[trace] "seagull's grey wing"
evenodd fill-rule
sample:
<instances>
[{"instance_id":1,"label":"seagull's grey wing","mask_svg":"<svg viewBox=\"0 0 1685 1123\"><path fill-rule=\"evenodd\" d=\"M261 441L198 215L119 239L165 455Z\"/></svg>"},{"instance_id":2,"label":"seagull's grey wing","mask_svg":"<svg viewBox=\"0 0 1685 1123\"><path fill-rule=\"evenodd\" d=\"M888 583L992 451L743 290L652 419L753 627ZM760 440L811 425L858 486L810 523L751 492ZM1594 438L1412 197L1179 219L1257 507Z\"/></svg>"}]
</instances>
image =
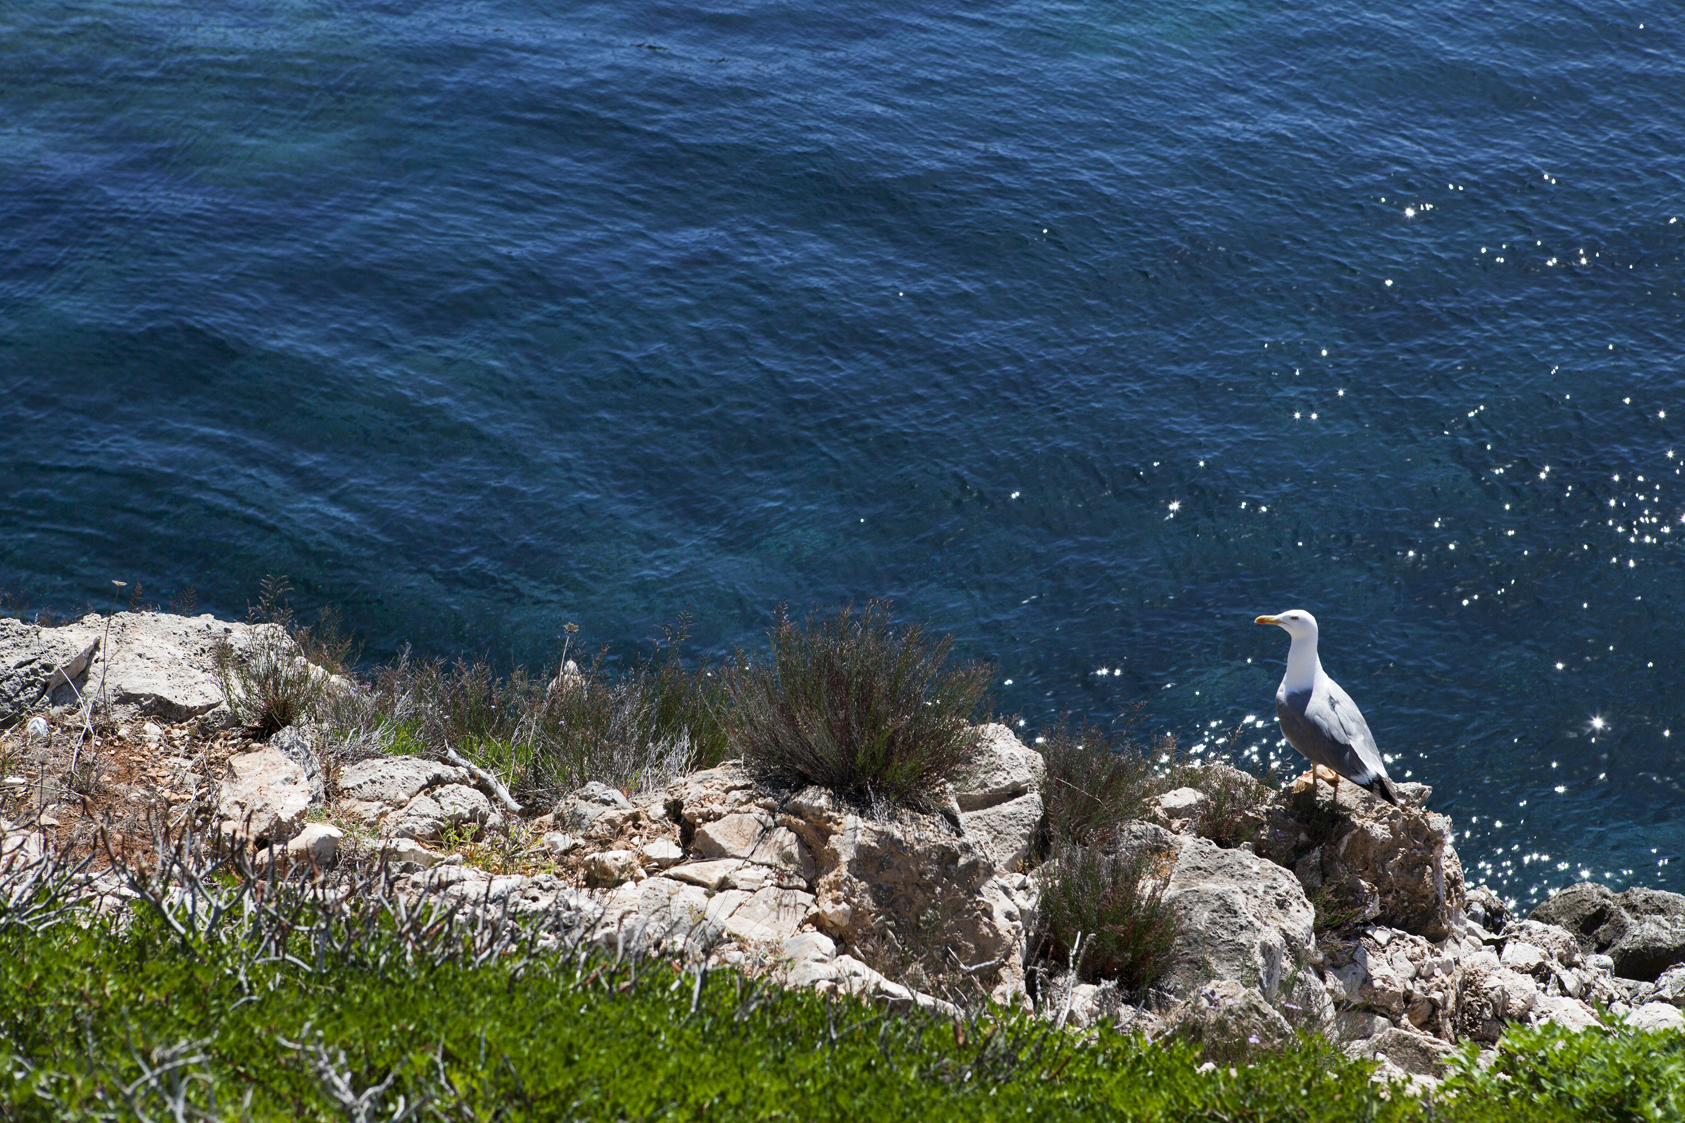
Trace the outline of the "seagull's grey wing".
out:
<instances>
[{"instance_id":1,"label":"seagull's grey wing","mask_svg":"<svg viewBox=\"0 0 1685 1123\"><path fill-rule=\"evenodd\" d=\"M1341 763L1331 767L1360 786L1368 786L1377 778L1388 776L1375 740L1362 714L1346 692L1332 679L1325 676L1320 684L1326 688L1314 691L1306 708L1306 719L1321 730L1329 743L1329 748L1340 757Z\"/></svg>"}]
</instances>

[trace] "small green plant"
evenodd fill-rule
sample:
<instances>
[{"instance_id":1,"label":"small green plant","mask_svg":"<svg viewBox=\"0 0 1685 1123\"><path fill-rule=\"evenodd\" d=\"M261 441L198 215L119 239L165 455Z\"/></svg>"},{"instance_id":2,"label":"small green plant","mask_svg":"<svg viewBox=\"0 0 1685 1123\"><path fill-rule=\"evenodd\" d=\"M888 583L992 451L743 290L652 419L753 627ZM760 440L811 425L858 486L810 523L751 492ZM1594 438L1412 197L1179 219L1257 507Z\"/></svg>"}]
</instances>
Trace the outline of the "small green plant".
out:
<instances>
[{"instance_id":1,"label":"small green plant","mask_svg":"<svg viewBox=\"0 0 1685 1123\"><path fill-rule=\"evenodd\" d=\"M1058 848L1043 872L1041 904L1045 953L1054 965L1071 964L1079 976L1088 981L1114 979L1126 992L1138 992L1153 984L1172 966L1172 948L1177 932L1177 918L1164 897L1167 870L1162 856L1141 848L1064 845Z\"/></svg>"},{"instance_id":2,"label":"small green plant","mask_svg":"<svg viewBox=\"0 0 1685 1123\"><path fill-rule=\"evenodd\" d=\"M951 639L930 640L919 625L895 629L886 603L872 601L860 612L846 607L825 618L814 614L799 626L781 605L775 616L769 658L758 663L742 659L728 681L730 703L726 734L751 768L829 787L847 795L916 804L926 802L944 783L962 775L980 736L971 722L985 707L992 668L978 663L950 666Z\"/></svg>"}]
</instances>

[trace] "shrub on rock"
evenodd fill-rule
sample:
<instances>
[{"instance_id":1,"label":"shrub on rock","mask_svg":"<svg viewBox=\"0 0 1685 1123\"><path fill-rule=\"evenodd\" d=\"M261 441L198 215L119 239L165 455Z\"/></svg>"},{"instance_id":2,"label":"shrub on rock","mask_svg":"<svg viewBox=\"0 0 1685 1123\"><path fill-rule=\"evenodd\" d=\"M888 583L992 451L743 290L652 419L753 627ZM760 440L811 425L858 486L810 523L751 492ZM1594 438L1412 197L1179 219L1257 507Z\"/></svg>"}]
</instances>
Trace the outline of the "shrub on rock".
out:
<instances>
[{"instance_id":1,"label":"shrub on rock","mask_svg":"<svg viewBox=\"0 0 1685 1123\"><path fill-rule=\"evenodd\" d=\"M742 664L730 680L729 739L750 768L856 796L914 803L929 802L946 784L962 775L980 737L971 720L984 705L992 669L982 664L949 665L951 638L931 641L919 626L894 629L885 604L871 601L862 612L846 608L824 619L812 616L798 626L781 606L770 635L772 650L766 662Z\"/></svg>"},{"instance_id":2,"label":"shrub on rock","mask_svg":"<svg viewBox=\"0 0 1685 1123\"><path fill-rule=\"evenodd\" d=\"M1060 846L1043 872L1040 904L1046 953L1055 965L1068 963L1084 981L1115 980L1128 992L1139 992L1155 983L1169 968L1177 933L1177 915L1164 898L1165 882L1159 867L1161 857L1144 846L1107 851L1098 847Z\"/></svg>"}]
</instances>

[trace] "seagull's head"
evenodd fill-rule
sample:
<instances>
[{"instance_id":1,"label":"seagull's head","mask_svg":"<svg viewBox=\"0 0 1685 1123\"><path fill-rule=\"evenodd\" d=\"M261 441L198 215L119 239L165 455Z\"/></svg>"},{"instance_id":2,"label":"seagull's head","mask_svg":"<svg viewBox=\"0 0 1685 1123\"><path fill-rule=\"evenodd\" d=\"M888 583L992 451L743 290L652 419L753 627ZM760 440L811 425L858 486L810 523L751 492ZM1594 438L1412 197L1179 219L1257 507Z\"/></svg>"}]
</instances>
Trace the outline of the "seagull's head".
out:
<instances>
[{"instance_id":1,"label":"seagull's head","mask_svg":"<svg viewBox=\"0 0 1685 1123\"><path fill-rule=\"evenodd\" d=\"M1284 629L1295 639L1305 638L1312 639L1316 638L1318 631L1316 619L1310 612L1295 609L1273 615L1261 615L1255 618L1255 623L1263 625L1275 625Z\"/></svg>"}]
</instances>

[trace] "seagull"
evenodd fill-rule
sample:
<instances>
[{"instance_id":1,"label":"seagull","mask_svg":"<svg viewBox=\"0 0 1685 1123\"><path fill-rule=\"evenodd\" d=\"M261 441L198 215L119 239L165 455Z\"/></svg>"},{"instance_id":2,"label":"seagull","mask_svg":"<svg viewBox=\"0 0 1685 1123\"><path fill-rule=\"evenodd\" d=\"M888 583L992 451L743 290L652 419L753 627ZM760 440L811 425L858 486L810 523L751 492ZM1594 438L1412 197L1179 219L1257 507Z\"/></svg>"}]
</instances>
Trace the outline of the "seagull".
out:
<instances>
[{"instance_id":1,"label":"seagull","mask_svg":"<svg viewBox=\"0 0 1685 1123\"><path fill-rule=\"evenodd\" d=\"M1395 784L1389 777L1375 741L1360 711L1343 688L1324 672L1317 654L1318 626L1313 614L1296 608L1280 614L1256 616L1256 624L1281 626L1292 637L1285 674L1276 694L1276 708L1280 726L1290 744L1313 763L1313 785L1318 765L1336 773L1335 787L1341 775L1397 807L1400 802Z\"/></svg>"}]
</instances>

